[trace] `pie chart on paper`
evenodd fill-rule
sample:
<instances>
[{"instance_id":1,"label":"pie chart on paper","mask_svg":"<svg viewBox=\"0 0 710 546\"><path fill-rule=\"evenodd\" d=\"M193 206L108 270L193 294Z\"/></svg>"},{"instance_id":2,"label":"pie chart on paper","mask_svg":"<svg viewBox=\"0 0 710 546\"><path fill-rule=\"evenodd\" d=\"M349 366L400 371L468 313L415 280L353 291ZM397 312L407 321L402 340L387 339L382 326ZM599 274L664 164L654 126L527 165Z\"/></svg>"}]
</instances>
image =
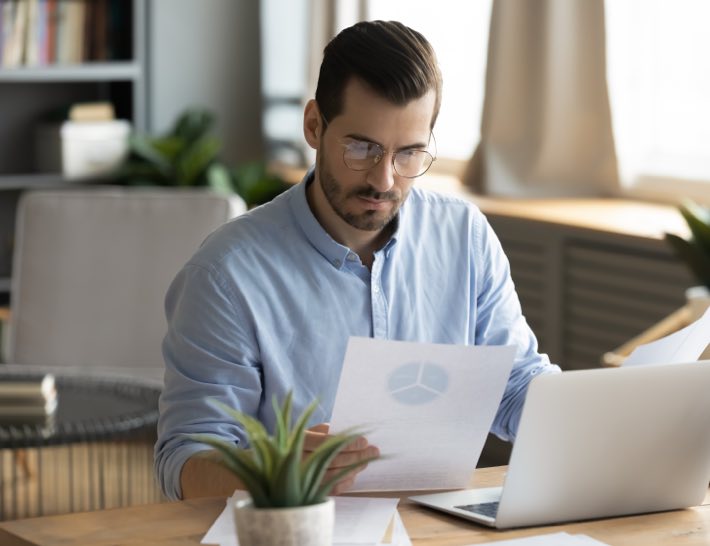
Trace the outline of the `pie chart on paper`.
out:
<instances>
[{"instance_id":1,"label":"pie chart on paper","mask_svg":"<svg viewBox=\"0 0 710 546\"><path fill-rule=\"evenodd\" d=\"M387 384L389 394L398 402L409 405L420 405L430 403L445 393L448 387L449 381L448 375L444 368L439 365L428 362L410 362L401 365L390 374Z\"/></svg>"}]
</instances>

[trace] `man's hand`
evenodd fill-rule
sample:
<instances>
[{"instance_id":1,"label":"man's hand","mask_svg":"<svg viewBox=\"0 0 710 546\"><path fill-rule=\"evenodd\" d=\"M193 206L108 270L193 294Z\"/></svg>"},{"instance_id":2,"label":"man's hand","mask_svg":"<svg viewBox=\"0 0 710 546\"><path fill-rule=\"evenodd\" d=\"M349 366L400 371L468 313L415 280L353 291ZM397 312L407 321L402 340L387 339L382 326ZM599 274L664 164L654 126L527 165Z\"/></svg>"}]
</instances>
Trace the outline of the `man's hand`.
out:
<instances>
[{"instance_id":1,"label":"man's hand","mask_svg":"<svg viewBox=\"0 0 710 546\"><path fill-rule=\"evenodd\" d=\"M360 436L342 450L332 461L325 475L326 481L345 467L356 462L370 458L379 456L379 451L377 447L370 445L365 437ZM325 423L314 426L306 431L304 446L304 458L308 456L314 450L329 437L329 425ZM338 495L346 491L353 485L356 475L363 470L368 465L364 465L346 474L334 487L331 494Z\"/></svg>"}]
</instances>

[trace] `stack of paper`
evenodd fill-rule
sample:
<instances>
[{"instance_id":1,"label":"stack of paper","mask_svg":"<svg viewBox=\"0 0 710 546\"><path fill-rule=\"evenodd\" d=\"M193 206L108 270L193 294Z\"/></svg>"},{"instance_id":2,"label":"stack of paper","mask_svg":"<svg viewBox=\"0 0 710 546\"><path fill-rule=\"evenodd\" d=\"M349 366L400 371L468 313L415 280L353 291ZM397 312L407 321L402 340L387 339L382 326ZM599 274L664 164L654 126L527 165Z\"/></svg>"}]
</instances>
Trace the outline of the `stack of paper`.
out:
<instances>
[{"instance_id":1,"label":"stack of paper","mask_svg":"<svg viewBox=\"0 0 710 546\"><path fill-rule=\"evenodd\" d=\"M22 378L5 375L0 375L0 424L10 424L45 423L55 412L57 405L57 394L54 377L51 373L35 379Z\"/></svg>"},{"instance_id":2,"label":"stack of paper","mask_svg":"<svg viewBox=\"0 0 710 546\"><path fill-rule=\"evenodd\" d=\"M333 536L333 544L339 546L411 546L411 542L396 508L399 498L335 497L335 524ZM238 546L233 511L234 502L247 496L245 491L238 491L228 500L226 507L202 539L201 544L217 544L221 546Z\"/></svg>"}]
</instances>

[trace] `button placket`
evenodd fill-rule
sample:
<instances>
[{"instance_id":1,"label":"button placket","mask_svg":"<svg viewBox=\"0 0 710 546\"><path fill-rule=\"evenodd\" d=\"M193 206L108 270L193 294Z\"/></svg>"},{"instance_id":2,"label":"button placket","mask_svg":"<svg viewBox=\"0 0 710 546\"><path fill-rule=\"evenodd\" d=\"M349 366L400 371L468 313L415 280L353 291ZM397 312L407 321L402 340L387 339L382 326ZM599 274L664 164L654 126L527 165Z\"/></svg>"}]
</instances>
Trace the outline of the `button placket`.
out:
<instances>
[{"instance_id":1,"label":"button placket","mask_svg":"<svg viewBox=\"0 0 710 546\"><path fill-rule=\"evenodd\" d=\"M371 281L371 292L372 304L373 326L373 334L375 338L383 339L387 339L387 321L386 302L381 287L381 261L376 259L372 267Z\"/></svg>"}]
</instances>

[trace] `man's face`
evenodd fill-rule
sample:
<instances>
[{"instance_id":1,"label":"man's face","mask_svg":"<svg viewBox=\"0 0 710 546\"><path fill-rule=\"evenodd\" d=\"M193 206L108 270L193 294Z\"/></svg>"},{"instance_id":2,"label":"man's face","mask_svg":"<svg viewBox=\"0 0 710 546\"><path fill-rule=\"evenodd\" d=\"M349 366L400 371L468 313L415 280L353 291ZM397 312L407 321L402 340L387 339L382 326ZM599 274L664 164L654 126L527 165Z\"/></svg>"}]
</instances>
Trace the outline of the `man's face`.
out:
<instances>
[{"instance_id":1,"label":"man's face","mask_svg":"<svg viewBox=\"0 0 710 546\"><path fill-rule=\"evenodd\" d=\"M401 176L393 169L393 152L427 148L430 137L430 125L434 110L435 96L433 91L403 106L394 105L378 95L354 78L345 88L343 112L328 123L327 130L320 136L316 179L330 207L329 213L337 216L352 228L367 231L380 231L390 223L407 197L414 179ZM346 165L343 158L345 147L354 145L360 147L376 144L385 149L385 154L377 164L366 170L354 171Z\"/></svg>"}]
</instances>

